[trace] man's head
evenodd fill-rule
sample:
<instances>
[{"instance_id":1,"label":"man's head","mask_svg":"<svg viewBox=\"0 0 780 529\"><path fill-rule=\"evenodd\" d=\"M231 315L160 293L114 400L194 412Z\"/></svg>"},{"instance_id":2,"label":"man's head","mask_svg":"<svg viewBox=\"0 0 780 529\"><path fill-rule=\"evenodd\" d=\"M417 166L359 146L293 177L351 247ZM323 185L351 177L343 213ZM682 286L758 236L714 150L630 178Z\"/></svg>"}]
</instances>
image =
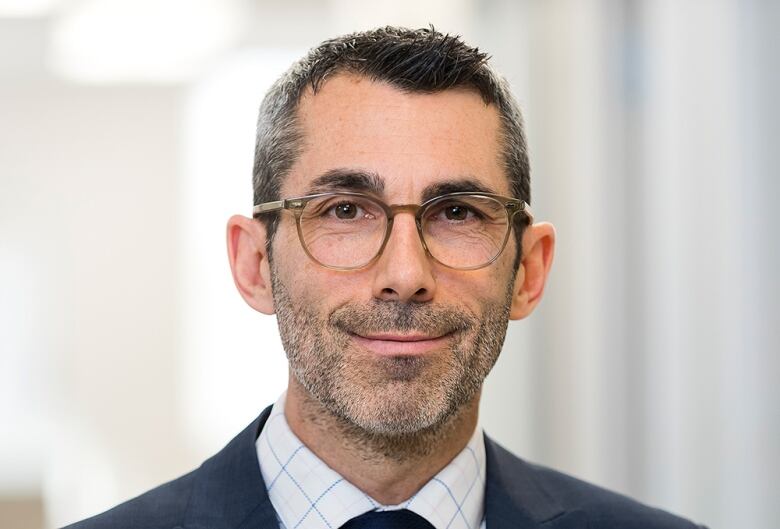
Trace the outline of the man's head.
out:
<instances>
[{"instance_id":1,"label":"man's head","mask_svg":"<svg viewBox=\"0 0 780 529\"><path fill-rule=\"evenodd\" d=\"M475 404L482 384L501 350L508 319L526 317L539 301L552 257L554 232L548 224L529 225L522 236L517 232L493 263L474 271L449 268L431 258L420 238L414 215L405 210L397 215L383 252L365 267L347 271L329 269L310 258L302 246L294 215L282 210L273 226L238 216L229 221L229 250L235 282L247 302L258 311L276 314L291 368L290 393L313 399L347 423L373 435L407 434L437 428L467 404ZM502 82L486 67L485 56L456 39L427 30L413 31L388 28L325 42L278 81L261 108L255 175L256 202L306 196L325 191L362 192L390 204L418 204L435 195L455 191L481 191L528 200L528 166L519 114ZM354 247L349 239L328 239L333 254ZM319 216L337 215L334 208L315 212ZM441 220L450 222L449 212L441 211ZM373 217L360 211L360 222ZM463 247L475 246L466 237Z\"/></svg>"},{"instance_id":2,"label":"man's head","mask_svg":"<svg viewBox=\"0 0 780 529\"><path fill-rule=\"evenodd\" d=\"M486 105L495 105L501 119L502 160L510 185L511 195L530 204L530 172L526 140L520 111L506 81L491 69L487 62L488 55L466 44L457 37L442 34L432 29L409 30L395 27L387 27L365 32L351 34L325 41L292 66L271 88L261 103L258 121L253 174L254 203L258 204L279 199L281 185L300 152L303 142L297 112L301 96L308 91L315 95L326 80L339 73L349 73L376 81L382 81L406 93L435 93L458 88L471 90L478 94ZM270 215L265 218L268 223L269 239L273 238L276 216Z\"/></svg>"}]
</instances>

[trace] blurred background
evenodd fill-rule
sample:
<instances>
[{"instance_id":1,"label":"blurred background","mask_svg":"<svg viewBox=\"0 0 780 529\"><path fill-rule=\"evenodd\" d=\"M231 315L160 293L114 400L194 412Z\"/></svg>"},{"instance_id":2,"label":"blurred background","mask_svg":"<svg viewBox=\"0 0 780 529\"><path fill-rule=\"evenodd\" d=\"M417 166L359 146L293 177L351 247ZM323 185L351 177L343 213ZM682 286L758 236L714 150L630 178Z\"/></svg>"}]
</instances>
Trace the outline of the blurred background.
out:
<instances>
[{"instance_id":1,"label":"blurred background","mask_svg":"<svg viewBox=\"0 0 780 529\"><path fill-rule=\"evenodd\" d=\"M223 233L229 214L250 212L253 134L258 103L272 81L309 47L336 34L388 24L435 27L460 36L490 53L497 68L508 77L525 112L532 157L534 212L558 226L558 254L544 303L529 320L511 324L505 350L486 386L481 420L488 433L526 459L543 463L715 527L769 529L780 523L780 330L780 232L778 163L780 2L752 0L458 0L371 2L347 0L0 0L0 527L10 528L56 527L96 513L189 470L216 451L285 389L286 365L273 320L245 307L231 284Z\"/></svg>"}]
</instances>

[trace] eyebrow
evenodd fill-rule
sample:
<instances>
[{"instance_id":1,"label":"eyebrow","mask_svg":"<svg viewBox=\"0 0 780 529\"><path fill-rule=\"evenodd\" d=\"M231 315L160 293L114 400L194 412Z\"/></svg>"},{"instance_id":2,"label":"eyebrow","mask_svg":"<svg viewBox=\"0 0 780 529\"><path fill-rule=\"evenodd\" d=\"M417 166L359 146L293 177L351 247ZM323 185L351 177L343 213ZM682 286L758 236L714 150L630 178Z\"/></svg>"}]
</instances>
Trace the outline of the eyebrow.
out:
<instances>
[{"instance_id":1,"label":"eyebrow","mask_svg":"<svg viewBox=\"0 0 780 529\"><path fill-rule=\"evenodd\" d=\"M463 192L468 192L496 194L494 190L484 184L473 178L463 178L459 179L446 181L429 185L423 190L421 202L425 202L433 198L450 193Z\"/></svg>"},{"instance_id":2,"label":"eyebrow","mask_svg":"<svg viewBox=\"0 0 780 529\"><path fill-rule=\"evenodd\" d=\"M375 172L345 168L335 168L324 173L313 180L306 194L313 194L340 191L367 192L379 196L383 194L385 186L385 180ZM435 183L428 186L423 190L420 203L445 194L460 192L470 192L496 194L494 190L472 177L462 178Z\"/></svg>"},{"instance_id":3,"label":"eyebrow","mask_svg":"<svg viewBox=\"0 0 780 529\"><path fill-rule=\"evenodd\" d=\"M336 191L345 191L368 192L379 196L383 194L385 184L384 179L374 172L360 170L356 169L338 168L327 171L313 180L307 194L312 194Z\"/></svg>"}]
</instances>

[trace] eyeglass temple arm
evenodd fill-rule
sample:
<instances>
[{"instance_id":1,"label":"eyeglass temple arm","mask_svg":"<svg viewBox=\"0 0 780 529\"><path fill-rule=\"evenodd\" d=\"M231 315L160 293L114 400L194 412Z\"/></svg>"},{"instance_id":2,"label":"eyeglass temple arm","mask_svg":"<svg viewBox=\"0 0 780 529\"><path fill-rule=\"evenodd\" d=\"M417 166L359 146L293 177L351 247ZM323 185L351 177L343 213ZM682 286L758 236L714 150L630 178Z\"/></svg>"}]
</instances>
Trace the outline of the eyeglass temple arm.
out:
<instances>
[{"instance_id":1,"label":"eyeglass temple arm","mask_svg":"<svg viewBox=\"0 0 780 529\"><path fill-rule=\"evenodd\" d=\"M265 203L254 205L252 210L253 216L257 216L263 213L272 212L280 210L285 208L285 200L280 200L276 201L268 202Z\"/></svg>"},{"instance_id":2,"label":"eyeglass temple arm","mask_svg":"<svg viewBox=\"0 0 780 529\"><path fill-rule=\"evenodd\" d=\"M523 210L526 214L528 218L529 224L532 224L534 220L534 215L530 207L527 203L523 202Z\"/></svg>"},{"instance_id":3,"label":"eyeglass temple arm","mask_svg":"<svg viewBox=\"0 0 780 529\"><path fill-rule=\"evenodd\" d=\"M515 211L515 214L519 212L523 213L527 219L529 225L533 223L534 217L533 213L528 203L522 201L518 201Z\"/></svg>"}]
</instances>

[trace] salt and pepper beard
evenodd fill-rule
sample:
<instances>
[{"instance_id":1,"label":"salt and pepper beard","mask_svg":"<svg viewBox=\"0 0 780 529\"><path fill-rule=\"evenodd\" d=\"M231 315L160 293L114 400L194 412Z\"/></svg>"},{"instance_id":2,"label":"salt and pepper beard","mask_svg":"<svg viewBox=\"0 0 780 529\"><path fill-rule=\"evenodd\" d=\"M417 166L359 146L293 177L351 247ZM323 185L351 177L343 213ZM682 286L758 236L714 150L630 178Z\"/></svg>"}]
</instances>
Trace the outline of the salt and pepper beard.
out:
<instances>
[{"instance_id":1,"label":"salt and pepper beard","mask_svg":"<svg viewBox=\"0 0 780 529\"><path fill-rule=\"evenodd\" d=\"M309 299L295 299L280 277L272 260L271 267L272 289L280 333L293 376L309 395L336 418L341 430L355 442L365 444L386 457L424 456L431 450L435 439L457 423L457 413L478 394L486 377L497 360L506 334L513 285L511 281L501 301L481 300L482 316L467 313L463 307L439 306L433 304L376 300L340 306L326 316L316 312L317 304ZM352 334L367 335L378 332L421 333L432 336L450 335L448 350L418 357L400 356L376 356L360 350L351 343ZM317 413L313 413L308 419L318 421Z\"/></svg>"}]
</instances>

